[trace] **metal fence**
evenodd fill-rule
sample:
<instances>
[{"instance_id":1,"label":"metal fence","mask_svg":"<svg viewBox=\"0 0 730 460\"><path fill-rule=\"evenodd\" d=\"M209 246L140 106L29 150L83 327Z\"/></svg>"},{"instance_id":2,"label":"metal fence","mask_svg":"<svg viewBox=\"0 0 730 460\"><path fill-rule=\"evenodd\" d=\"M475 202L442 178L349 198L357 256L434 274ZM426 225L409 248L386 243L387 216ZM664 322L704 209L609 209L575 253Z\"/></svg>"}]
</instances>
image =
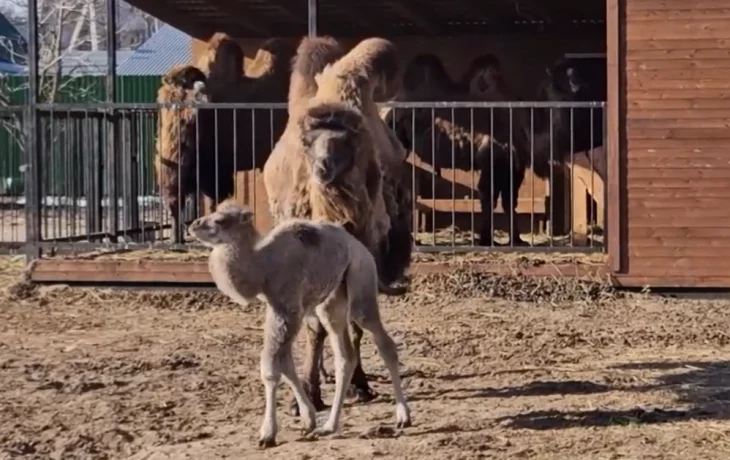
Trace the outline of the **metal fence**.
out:
<instances>
[{"instance_id":1,"label":"metal fence","mask_svg":"<svg viewBox=\"0 0 730 460\"><path fill-rule=\"evenodd\" d=\"M0 171L4 181L0 190L0 249L40 248L46 251L82 251L100 248L167 248L190 245L191 241L175 241L176 229L203 212L205 208L231 194L250 205L258 216L268 214L260 170L284 127L287 115L285 104L202 104L195 106L162 106L151 103L63 103L37 105L33 113L23 107L1 107L0 119L19 136L0 135L2 151L20 151L22 156L0 155ZM605 204L604 103L504 102L448 102L440 103L386 103L381 114L410 152L405 179L411 188L413 200L413 229L418 251L459 250L604 250ZM160 132L175 133L172 137L162 136L166 153L189 159L172 164L162 188L154 169L155 140ZM35 117L36 153L27 148L30 116ZM173 225L172 216L177 214L180 225ZM35 168L34 173L27 171L26 164Z\"/></svg>"}]
</instances>

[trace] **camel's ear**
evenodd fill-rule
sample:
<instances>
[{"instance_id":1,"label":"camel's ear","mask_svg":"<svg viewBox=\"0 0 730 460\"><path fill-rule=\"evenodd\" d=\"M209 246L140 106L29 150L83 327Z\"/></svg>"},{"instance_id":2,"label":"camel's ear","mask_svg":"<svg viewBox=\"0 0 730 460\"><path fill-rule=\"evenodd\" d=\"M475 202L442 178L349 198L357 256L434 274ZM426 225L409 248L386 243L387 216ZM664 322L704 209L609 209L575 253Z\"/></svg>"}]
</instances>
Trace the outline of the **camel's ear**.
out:
<instances>
[{"instance_id":1,"label":"camel's ear","mask_svg":"<svg viewBox=\"0 0 730 460\"><path fill-rule=\"evenodd\" d=\"M490 71L487 69L480 69L473 79L471 83L471 88L478 94L482 95L487 92L490 86L487 75L486 74Z\"/></svg>"},{"instance_id":2,"label":"camel's ear","mask_svg":"<svg viewBox=\"0 0 730 460\"><path fill-rule=\"evenodd\" d=\"M172 85L172 80L170 76L166 74L162 76L162 84L165 85Z\"/></svg>"}]
</instances>

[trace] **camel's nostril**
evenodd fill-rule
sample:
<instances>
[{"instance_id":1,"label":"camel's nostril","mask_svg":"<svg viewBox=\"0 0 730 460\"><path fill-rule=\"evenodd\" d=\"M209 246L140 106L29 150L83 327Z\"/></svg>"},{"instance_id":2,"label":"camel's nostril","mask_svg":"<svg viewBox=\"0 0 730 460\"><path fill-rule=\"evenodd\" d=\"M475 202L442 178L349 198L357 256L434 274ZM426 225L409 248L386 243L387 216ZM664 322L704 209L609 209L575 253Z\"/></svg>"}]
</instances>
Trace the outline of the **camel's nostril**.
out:
<instances>
[{"instance_id":1,"label":"camel's nostril","mask_svg":"<svg viewBox=\"0 0 730 460\"><path fill-rule=\"evenodd\" d=\"M331 167L330 160L327 158L325 158L320 161L320 169L321 171L326 173L330 171Z\"/></svg>"}]
</instances>

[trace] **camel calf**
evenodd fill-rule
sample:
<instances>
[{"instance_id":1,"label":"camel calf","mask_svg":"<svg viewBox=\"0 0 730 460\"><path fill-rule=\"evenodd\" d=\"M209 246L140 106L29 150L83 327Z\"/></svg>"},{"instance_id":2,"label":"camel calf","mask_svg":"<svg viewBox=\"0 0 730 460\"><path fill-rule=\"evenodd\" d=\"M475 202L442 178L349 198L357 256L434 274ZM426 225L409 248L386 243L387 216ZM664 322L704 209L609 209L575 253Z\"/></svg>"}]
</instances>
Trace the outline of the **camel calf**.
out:
<instances>
[{"instance_id":1,"label":"camel calf","mask_svg":"<svg viewBox=\"0 0 730 460\"><path fill-rule=\"evenodd\" d=\"M396 424L399 428L411 425L410 411L401 387L396 346L381 322L377 300L378 278L374 257L366 247L339 225L318 221L295 219L282 222L266 235L262 237L253 225L253 212L231 201L225 201L218 206L215 212L194 221L189 228L190 234L212 249L209 259L209 270L218 288L235 302L245 305L256 296L268 303L261 358L261 375L265 389L265 413L258 444L263 448L274 446L277 429L276 416L276 389L282 376L294 392L304 426L304 432L326 435L337 431L347 388L358 360L348 330L350 319L370 332L391 376L396 402ZM303 320L320 320L327 330L334 351L336 388L329 417L322 429L316 429L315 410L297 375L292 354L292 346Z\"/></svg>"}]
</instances>

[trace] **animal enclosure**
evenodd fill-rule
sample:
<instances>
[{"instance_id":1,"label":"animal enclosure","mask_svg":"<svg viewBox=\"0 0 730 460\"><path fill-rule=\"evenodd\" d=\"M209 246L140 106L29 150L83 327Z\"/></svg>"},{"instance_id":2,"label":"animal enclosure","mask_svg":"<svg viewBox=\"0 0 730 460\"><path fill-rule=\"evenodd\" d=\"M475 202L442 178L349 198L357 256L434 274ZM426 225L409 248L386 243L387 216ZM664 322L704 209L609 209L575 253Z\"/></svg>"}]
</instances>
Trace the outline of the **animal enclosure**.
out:
<instances>
[{"instance_id":1,"label":"animal enclosure","mask_svg":"<svg viewBox=\"0 0 730 460\"><path fill-rule=\"evenodd\" d=\"M518 8L508 1L481 6L465 1L448 4L432 0L419 12L396 0L360 3L296 2L241 3L235 15L223 0L209 0L192 10L187 3L170 0L163 7L140 1L131 3L193 36L193 63L205 78L205 93L197 94L189 74L173 72L161 81L157 104L127 104L110 92L104 104L70 104L30 102L31 119L25 107L8 108L3 118L19 125L27 141L24 190L5 184L2 215L1 247L37 256L105 249L192 249L183 229L195 216L209 212L215 202L230 195L253 208L262 231L273 224L261 171L287 123L288 63L303 34L333 35L347 51L366 36L384 36L398 48L401 89L390 100L380 99L381 117L409 154L402 181L408 184L412 204L410 226L418 251L594 251L610 253L607 268L621 284L730 287L730 273L710 248L726 246L723 211L713 206L723 198L726 87L722 75L726 59L722 4L710 3L697 14L676 1L618 0L581 2L568 0ZM70 155L71 161L61 163L50 152L79 142L96 144L93 156ZM214 34L223 32L234 38L218 56ZM217 60L229 64L222 73L215 69ZM141 166L156 161L155 173ZM2 170L17 167L3 162Z\"/></svg>"}]
</instances>

